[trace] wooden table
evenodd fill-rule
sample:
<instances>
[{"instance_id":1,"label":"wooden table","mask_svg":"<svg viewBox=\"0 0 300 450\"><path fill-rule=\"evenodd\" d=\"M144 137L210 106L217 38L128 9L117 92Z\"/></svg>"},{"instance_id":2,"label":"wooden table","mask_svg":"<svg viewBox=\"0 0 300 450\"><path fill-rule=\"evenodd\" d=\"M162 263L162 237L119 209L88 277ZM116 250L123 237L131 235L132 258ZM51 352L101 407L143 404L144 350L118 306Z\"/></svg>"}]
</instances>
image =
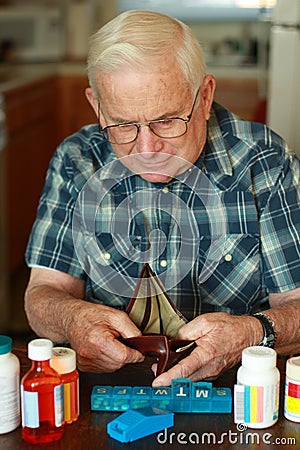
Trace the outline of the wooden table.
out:
<instances>
[{"instance_id":1,"label":"wooden table","mask_svg":"<svg viewBox=\"0 0 300 450\"><path fill-rule=\"evenodd\" d=\"M175 414L175 425L162 435L155 434L128 444L123 444L109 437L106 431L107 424L121 413L103 412L90 411L90 398L92 387L96 385L150 385L153 378L150 361L141 364L129 365L115 374L96 374L80 373L80 391L81 411L78 421L70 425L66 425L63 438L59 441L42 445L33 445L23 442L21 435L21 427L10 433L0 435L0 450L25 450L38 449L65 450L86 450L130 448L130 450L155 449L177 449L181 448L190 449L200 448L207 449L270 449L276 445L286 448L300 448L300 424L289 421L283 416L283 402L285 374L285 359L278 359L278 367L281 373L280 418L273 427L261 430L247 429L243 431L239 430L233 420L233 414ZM213 382L214 386L228 387L233 388L236 378L237 367L226 372ZM26 372L30 365L27 355L26 349L15 348L14 353L20 358L22 375Z\"/></svg>"}]
</instances>

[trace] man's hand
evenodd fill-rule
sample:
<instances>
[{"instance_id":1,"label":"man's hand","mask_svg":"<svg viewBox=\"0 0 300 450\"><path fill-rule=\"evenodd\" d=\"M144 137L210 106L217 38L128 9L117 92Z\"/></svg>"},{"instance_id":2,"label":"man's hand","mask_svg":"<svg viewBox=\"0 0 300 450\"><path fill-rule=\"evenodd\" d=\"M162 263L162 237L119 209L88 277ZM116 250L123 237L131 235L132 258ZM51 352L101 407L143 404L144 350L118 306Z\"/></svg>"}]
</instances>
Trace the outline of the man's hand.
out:
<instances>
[{"instance_id":1,"label":"man's hand","mask_svg":"<svg viewBox=\"0 0 300 450\"><path fill-rule=\"evenodd\" d=\"M69 333L71 346L77 352L77 358L78 368L83 371L90 372L112 372L117 370L126 364L131 363L141 362L144 358L141 353L126 346L118 340L119 336L126 338L140 335L141 333L125 313L107 306L94 304L83 301L82 306L75 314L70 326Z\"/></svg>"},{"instance_id":2,"label":"man's hand","mask_svg":"<svg viewBox=\"0 0 300 450\"><path fill-rule=\"evenodd\" d=\"M58 271L41 268L32 268L30 279L25 295L25 309L31 328L40 336L46 337L57 343L69 342L77 354L78 368L83 371L106 372L115 371L126 364L143 361L144 357L136 350L128 348L117 339L121 337L132 337L140 335L140 331L129 318L126 313L104 305L92 303L84 300L85 285L84 281Z\"/></svg>"},{"instance_id":3,"label":"man's hand","mask_svg":"<svg viewBox=\"0 0 300 450\"><path fill-rule=\"evenodd\" d=\"M218 376L224 370L233 366L240 361L242 350L251 345L255 345L262 337L262 328L259 322L254 318L250 316L235 316L224 313L207 313L199 316L181 328L177 338L196 341L197 346L188 357L182 360L176 365L168 371L162 374L154 380L153 386L170 385L173 378L187 377L195 381Z\"/></svg>"}]
</instances>

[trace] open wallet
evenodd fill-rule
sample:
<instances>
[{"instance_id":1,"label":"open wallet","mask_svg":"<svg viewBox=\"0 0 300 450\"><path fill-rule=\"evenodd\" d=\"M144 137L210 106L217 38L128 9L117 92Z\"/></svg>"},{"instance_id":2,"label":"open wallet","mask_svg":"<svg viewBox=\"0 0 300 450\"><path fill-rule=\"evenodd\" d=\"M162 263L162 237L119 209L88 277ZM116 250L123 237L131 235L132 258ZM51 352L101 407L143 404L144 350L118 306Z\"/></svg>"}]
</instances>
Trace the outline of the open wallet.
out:
<instances>
[{"instance_id":1,"label":"open wallet","mask_svg":"<svg viewBox=\"0 0 300 450\"><path fill-rule=\"evenodd\" d=\"M176 338L178 331L188 321L175 306L167 294L163 285L147 263L143 267L141 272L133 295L129 302L126 311L131 319L142 332L141 336L121 339L124 344L139 351L146 356L155 356L157 359L157 376L170 368L190 353L196 345L194 341L181 340Z\"/></svg>"}]
</instances>

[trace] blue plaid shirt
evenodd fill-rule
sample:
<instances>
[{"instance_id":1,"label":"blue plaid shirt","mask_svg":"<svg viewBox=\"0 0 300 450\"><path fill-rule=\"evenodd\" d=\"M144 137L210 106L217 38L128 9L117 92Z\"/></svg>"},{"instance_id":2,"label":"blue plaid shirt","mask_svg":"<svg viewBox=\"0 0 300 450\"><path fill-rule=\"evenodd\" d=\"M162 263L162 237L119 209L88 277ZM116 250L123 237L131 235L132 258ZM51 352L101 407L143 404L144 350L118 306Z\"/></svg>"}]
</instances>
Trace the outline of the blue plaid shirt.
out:
<instances>
[{"instance_id":1,"label":"blue plaid shirt","mask_svg":"<svg viewBox=\"0 0 300 450\"><path fill-rule=\"evenodd\" d=\"M57 149L50 164L35 223L32 230L26 253L26 260L29 267L40 266L55 269L85 280L87 300L125 309L145 260L140 256L144 254L151 267L161 278L171 299L189 320L203 312L224 311L233 314L247 314L268 307L268 294L287 291L300 287L300 212L299 161L287 148L283 140L264 125L241 120L214 102L208 125L208 133L206 145L194 168L167 183L151 183L132 173L128 177L128 169L114 165L117 160L109 144L100 137L95 124L87 126L65 140ZM101 173L99 191L104 189L106 193L95 212L92 204L99 201L99 192L85 196L85 214L91 214L91 220L76 213L79 198L86 183L97 173ZM201 177L207 182L201 197L197 196L197 187ZM74 235L74 218L81 233ZM152 230L162 231L153 235Z\"/></svg>"}]
</instances>

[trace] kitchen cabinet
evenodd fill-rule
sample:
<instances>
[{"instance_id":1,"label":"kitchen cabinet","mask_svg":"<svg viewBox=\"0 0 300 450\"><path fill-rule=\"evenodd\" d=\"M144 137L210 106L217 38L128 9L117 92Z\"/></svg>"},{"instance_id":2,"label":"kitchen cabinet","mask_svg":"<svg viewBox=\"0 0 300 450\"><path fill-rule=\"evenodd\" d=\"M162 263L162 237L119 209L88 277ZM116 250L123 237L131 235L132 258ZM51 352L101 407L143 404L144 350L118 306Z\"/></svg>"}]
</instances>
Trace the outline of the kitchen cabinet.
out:
<instances>
[{"instance_id":1,"label":"kitchen cabinet","mask_svg":"<svg viewBox=\"0 0 300 450\"><path fill-rule=\"evenodd\" d=\"M59 141L80 129L83 126L92 123L96 123L97 119L92 109L85 96L85 90L88 85L88 81L86 75L59 75L57 79L59 98L59 109L58 114L59 130L58 128Z\"/></svg>"},{"instance_id":2,"label":"kitchen cabinet","mask_svg":"<svg viewBox=\"0 0 300 450\"><path fill-rule=\"evenodd\" d=\"M237 78L217 78L217 85L215 95L215 100L230 110L244 119L262 122L265 123L265 97L260 95L259 83L257 79L253 78L249 79Z\"/></svg>"},{"instance_id":3,"label":"kitchen cabinet","mask_svg":"<svg viewBox=\"0 0 300 450\"><path fill-rule=\"evenodd\" d=\"M29 76L22 82L13 83L2 91L5 103L6 123L8 135L8 142L1 154L3 162L2 167L4 174L4 183L0 183L3 188L3 204L1 203L1 238L6 245L1 245L2 276L0 288L4 298L0 298L0 302L3 319L0 323L0 332L19 332L26 331L28 326L23 311L23 297L29 273L26 267L24 255L29 236L36 214L38 203L45 180L46 173L49 162L57 146L61 140L85 124L95 121L95 116L84 95L84 90L88 84L85 75L61 75L50 69L51 75L47 76L41 69L41 78L36 73L31 81ZM6 287L4 291L2 280Z\"/></svg>"},{"instance_id":4,"label":"kitchen cabinet","mask_svg":"<svg viewBox=\"0 0 300 450\"><path fill-rule=\"evenodd\" d=\"M24 265L24 254L30 231L36 214L36 210L44 181L48 164L57 143L57 124L56 120L57 100L56 77L51 77L30 83L15 89L9 90L4 93L8 136L8 143L4 151L6 175L5 196L6 211L5 216L5 223L7 242L7 253L6 258L8 274L10 275Z\"/></svg>"}]
</instances>

